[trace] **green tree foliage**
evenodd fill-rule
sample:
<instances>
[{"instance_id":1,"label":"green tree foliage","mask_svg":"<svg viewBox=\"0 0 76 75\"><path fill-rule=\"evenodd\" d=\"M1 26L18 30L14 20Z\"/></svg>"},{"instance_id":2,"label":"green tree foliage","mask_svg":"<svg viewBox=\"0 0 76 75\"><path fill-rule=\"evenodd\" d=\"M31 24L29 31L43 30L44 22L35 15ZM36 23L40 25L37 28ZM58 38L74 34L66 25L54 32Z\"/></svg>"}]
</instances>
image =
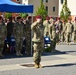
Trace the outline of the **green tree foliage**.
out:
<instances>
[{"instance_id":1,"label":"green tree foliage","mask_svg":"<svg viewBox=\"0 0 76 75\"><path fill-rule=\"evenodd\" d=\"M66 21L66 23L68 19L71 15L71 13L68 7L67 6L67 0L64 0L64 2L62 8L60 15L60 18Z\"/></svg>"},{"instance_id":2,"label":"green tree foliage","mask_svg":"<svg viewBox=\"0 0 76 75\"><path fill-rule=\"evenodd\" d=\"M12 16L12 13L5 13L5 18L7 19Z\"/></svg>"},{"instance_id":3,"label":"green tree foliage","mask_svg":"<svg viewBox=\"0 0 76 75\"><path fill-rule=\"evenodd\" d=\"M42 17L44 21L47 15L47 12L45 8L42 0L40 0L41 2L40 7L38 7L38 11L37 9L35 16L39 15L43 16Z\"/></svg>"},{"instance_id":4,"label":"green tree foliage","mask_svg":"<svg viewBox=\"0 0 76 75\"><path fill-rule=\"evenodd\" d=\"M29 15L26 13L20 13L20 17L25 18Z\"/></svg>"}]
</instances>

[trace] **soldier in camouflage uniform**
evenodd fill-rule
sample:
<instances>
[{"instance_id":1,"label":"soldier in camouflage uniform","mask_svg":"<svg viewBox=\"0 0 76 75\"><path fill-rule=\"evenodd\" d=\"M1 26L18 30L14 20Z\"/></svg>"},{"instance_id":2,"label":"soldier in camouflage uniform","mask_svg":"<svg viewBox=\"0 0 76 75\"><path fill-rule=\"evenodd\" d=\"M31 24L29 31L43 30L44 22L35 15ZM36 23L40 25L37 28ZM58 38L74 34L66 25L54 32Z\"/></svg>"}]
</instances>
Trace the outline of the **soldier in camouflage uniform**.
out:
<instances>
[{"instance_id":1,"label":"soldier in camouflage uniform","mask_svg":"<svg viewBox=\"0 0 76 75\"><path fill-rule=\"evenodd\" d=\"M61 34L61 41L64 42L65 40L66 33L65 35L66 32L63 32L65 33ZM63 21L62 26L62 32L60 33L62 33L66 25L66 23L67 22Z\"/></svg>"},{"instance_id":2,"label":"soldier in camouflage uniform","mask_svg":"<svg viewBox=\"0 0 76 75\"><path fill-rule=\"evenodd\" d=\"M63 32L67 31L66 32L66 41L68 45L70 44L72 36L73 28L73 24L71 23L71 19L68 19L68 24L67 22Z\"/></svg>"},{"instance_id":3,"label":"soldier in camouflage uniform","mask_svg":"<svg viewBox=\"0 0 76 75\"><path fill-rule=\"evenodd\" d=\"M26 20L25 29L24 33L25 32L24 34L26 39L26 54L29 55L31 54L31 29L32 17L30 16L28 16L28 20Z\"/></svg>"},{"instance_id":4,"label":"soldier in camouflage uniform","mask_svg":"<svg viewBox=\"0 0 76 75\"><path fill-rule=\"evenodd\" d=\"M76 41L76 17L73 25L74 27L73 37L75 38L73 39L75 43Z\"/></svg>"},{"instance_id":5,"label":"soldier in camouflage uniform","mask_svg":"<svg viewBox=\"0 0 76 75\"><path fill-rule=\"evenodd\" d=\"M50 23L50 25L53 21L53 17L50 17L49 21Z\"/></svg>"},{"instance_id":6,"label":"soldier in camouflage uniform","mask_svg":"<svg viewBox=\"0 0 76 75\"><path fill-rule=\"evenodd\" d=\"M6 27L4 23L2 21L2 17L0 15L0 56L3 57L5 55L2 54L4 43L4 41L6 37Z\"/></svg>"},{"instance_id":7,"label":"soldier in camouflage uniform","mask_svg":"<svg viewBox=\"0 0 76 75\"><path fill-rule=\"evenodd\" d=\"M56 29L55 20L53 20L51 24L49 26L49 32L50 38L52 42L51 44L53 45L50 47L52 47L52 51L55 51L56 43Z\"/></svg>"},{"instance_id":8,"label":"soldier in camouflage uniform","mask_svg":"<svg viewBox=\"0 0 76 75\"><path fill-rule=\"evenodd\" d=\"M45 34L50 32L48 31L50 22L49 21L50 18L48 17L45 18L47 19L43 22L44 30L44 37L47 35Z\"/></svg>"},{"instance_id":9,"label":"soldier in camouflage uniform","mask_svg":"<svg viewBox=\"0 0 76 75\"><path fill-rule=\"evenodd\" d=\"M34 67L37 68L42 68L41 64L40 66L41 59L41 55L44 48L44 37L41 26L42 25L41 22L41 16L37 16L36 19L36 20L31 26L32 31L33 30L34 35L32 39L32 40L34 44L33 46L34 50L33 56L34 60L34 64L35 62Z\"/></svg>"},{"instance_id":10,"label":"soldier in camouflage uniform","mask_svg":"<svg viewBox=\"0 0 76 75\"><path fill-rule=\"evenodd\" d=\"M56 24L56 28L57 38L57 43L58 45L61 40L61 36L62 28L62 23L60 19L60 17L58 17L58 18L55 24Z\"/></svg>"},{"instance_id":11,"label":"soldier in camouflage uniform","mask_svg":"<svg viewBox=\"0 0 76 75\"><path fill-rule=\"evenodd\" d=\"M18 56L22 56L21 52L23 44L24 32L24 25L21 20L21 17L17 17L17 21L14 27L14 35L16 42L16 47L15 48L17 57Z\"/></svg>"}]
</instances>

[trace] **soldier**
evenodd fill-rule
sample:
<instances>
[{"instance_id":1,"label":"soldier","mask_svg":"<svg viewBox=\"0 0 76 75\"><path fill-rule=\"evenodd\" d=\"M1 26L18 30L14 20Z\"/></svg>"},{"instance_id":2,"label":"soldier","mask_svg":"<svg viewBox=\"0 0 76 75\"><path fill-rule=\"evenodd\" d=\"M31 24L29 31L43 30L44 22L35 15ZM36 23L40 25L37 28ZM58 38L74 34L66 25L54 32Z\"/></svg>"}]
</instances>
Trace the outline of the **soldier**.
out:
<instances>
[{"instance_id":1,"label":"soldier","mask_svg":"<svg viewBox=\"0 0 76 75\"><path fill-rule=\"evenodd\" d=\"M67 32L64 32L61 36L61 41L64 42L65 40L66 33L65 35L65 33ZM60 33L62 33L66 25L66 23L63 19L62 28L62 32Z\"/></svg>"},{"instance_id":2,"label":"soldier","mask_svg":"<svg viewBox=\"0 0 76 75\"><path fill-rule=\"evenodd\" d=\"M74 25L74 31L73 33L74 35L73 34L74 38L73 39L75 43L76 41L76 17L73 25Z\"/></svg>"},{"instance_id":3,"label":"soldier","mask_svg":"<svg viewBox=\"0 0 76 75\"><path fill-rule=\"evenodd\" d=\"M51 16L49 20L50 24L53 22L53 17Z\"/></svg>"},{"instance_id":4,"label":"soldier","mask_svg":"<svg viewBox=\"0 0 76 75\"><path fill-rule=\"evenodd\" d=\"M61 36L62 28L62 23L59 16L58 18L55 24L56 24L56 28L57 38L57 44L59 44L61 40Z\"/></svg>"},{"instance_id":5,"label":"soldier","mask_svg":"<svg viewBox=\"0 0 76 75\"><path fill-rule=\"evenodd\" d=\"M0 15L0 57L1 57L5 56L2 54L4 43L4 41L6 37L6 27L2 20L2 17Z\"/></svg>"},{"instance_id":6,"label":"soldier","mask_svg":"<svg viewBox=\"0 0 76 75\"><path fill-rule=\"evenodd\" d=\"M49 26L49 35L51 35L50 38L52 42L51 44L52 44L51 48L52 46L52 51L55 51L56 43L56 29L55 20L53 20L51 24Z\"/></svg>"},{"instance_id":7,"label":"soldier","mask_svg":"<svg viewBox=\"0 0 76 75\"><path fill-rule=\"evenodd\" d=\"M32 18L31 16L28 16L28 20L26 20L25 29L24 27L25 32L24 30L25 34L24 32L25 35L26 41L27 39L26 44L26 54L29 55L31 54L31 30Z\"/></svg>"},{"instance_id":8,"label":"soldier","mask_svg":"<svg viewBox=\"0 0 76 75\"><path fill-rule=\"evenodd\" d=\"M66 32L66 41L68 45L70 44L71 40L72 36L71 38L73 30L73 26L71 22L71 19L68 19L68 24L67 22L63 32L67 31Z\"/></svg>"},{"instance_id":9,"label":"soldier","mask_svg":"<svg viewBox=\"0 0 76 75\"><path fill-rule=\"evenodd\" d=\"M24 54L21 54L22 47L23 43L24 36L23 32L24 34L24 25L21 20L21 17L17 17L17 21L14 27L14 35L16 42L16 47L15 48L17 57L18 56L22 56Z\"/></svg>"},{"instance_id":10,"label":"soldier","mask_svg":"<svg viewBox=\"0 0 76 75\"><path fill-rule=\"evenodd\" d=\"M36 68L42 68L41 64L40 66L41 59L41 55L43 51L44 47L44 36L42 30L43 29L41 25L42 25L41 21L41 19L42 21L41 16L37 16L36 19L36 20L31 26L32 31L33 30L34 35L32 39L32 40L34 44L33 46L34 50L33 56L35 65L33 66Z\"/></svg>"},{"instance_id":11,"label":"soldier","mask_svg":"<svg viewBox=\"0 0 76 75\"><path fill-rule=\"evenodd\" d=\"M50 18L48 17L45 18L47 19L43 22L44 30L44 37L45 37L47 32L50 32L48 31L50 22L49 21Z\"/></svg>"}]
</instances>

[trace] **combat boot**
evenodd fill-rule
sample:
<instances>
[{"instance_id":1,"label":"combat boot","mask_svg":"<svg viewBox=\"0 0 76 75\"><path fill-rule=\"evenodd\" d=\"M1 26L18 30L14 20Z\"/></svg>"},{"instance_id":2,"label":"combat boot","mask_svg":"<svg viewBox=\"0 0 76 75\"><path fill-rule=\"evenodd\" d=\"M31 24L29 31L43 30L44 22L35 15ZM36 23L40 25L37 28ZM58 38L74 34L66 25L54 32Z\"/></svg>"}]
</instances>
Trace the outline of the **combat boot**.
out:
<instances>
[{"instance_id":1,"label":"combat boot","mask_svg":"<svg viewBox=\"0 0 76 75\"><path fill-rule=\"evenodd\" d=\"M43 65L42 67L40 63L39 65L39 68L43 68Z\"/></svg>"},{"instance_id":2,"label":"combat boot","mask_svg":"<svg viewBox=\"0 0 76 75\"><path fill-rule=\"evenodd\" d=\"M39 68L39 65L35 63L34 66L35 68Z\"/></svg>"},{"instance_id":3,"label":"combat boot","mask_svg":"<svg viewBox=\"0 0 76 75\"><path fill-rule=\"evenodd\" d=\"M23 56L23 54L19 52L19 55L22 56Z\"/></svg>"},{"instance_id":4,"label":"combat boot","mask_svg":"<svg viewBox=\"0 0 76 75\"><path fill-rule=\"evenodd\" d=\"M20 56L18 51L16 54L18 56Z\"/></svg>"}]
</instances>

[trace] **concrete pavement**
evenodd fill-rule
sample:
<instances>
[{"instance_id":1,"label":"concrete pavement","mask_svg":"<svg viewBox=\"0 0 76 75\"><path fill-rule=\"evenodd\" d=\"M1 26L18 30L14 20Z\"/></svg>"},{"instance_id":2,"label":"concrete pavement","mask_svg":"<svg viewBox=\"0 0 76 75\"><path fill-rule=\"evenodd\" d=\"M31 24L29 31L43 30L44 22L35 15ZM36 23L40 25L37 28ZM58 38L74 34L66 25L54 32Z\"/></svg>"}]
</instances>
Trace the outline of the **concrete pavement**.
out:
<instances>
[{"instance_id":1,"label":"concrete pavement","mask_svg":"<svg viewBox=\"0 0 76 75\"><path fill-rule=\"evenodd\" d=\"M29 64L33 64L33 58L32 57L28 57L16 58L4 59L0 59L0 75L76 75L76 45L57 45L56 49L60 51L60 53L56 53L52 54L50 53L42 56L42 59L41 64L45 67L43 68L36 69L33 67L22 66L20 65ZM63 53L64 52L66 53Z\"/></svg>"}]
</instances>

